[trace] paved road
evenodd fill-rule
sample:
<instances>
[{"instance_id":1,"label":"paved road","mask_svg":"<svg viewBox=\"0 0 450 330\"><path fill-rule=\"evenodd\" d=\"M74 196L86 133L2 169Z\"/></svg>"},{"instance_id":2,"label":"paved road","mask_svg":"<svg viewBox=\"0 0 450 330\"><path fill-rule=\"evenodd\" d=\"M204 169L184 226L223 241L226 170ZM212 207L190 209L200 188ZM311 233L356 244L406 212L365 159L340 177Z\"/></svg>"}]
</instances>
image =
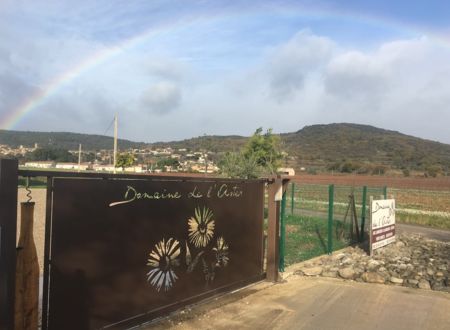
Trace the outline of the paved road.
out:
<instances>
[{"instance_id":1,"label":"paved road","mask_svg":"<svg viewBox=\"0 0 450 330\"><path fill-rule=\"evenodd\" d=\"M419 234L427 238L433 239L445 242L450 242L450 231L431 228L427 227L396 223L396 230L398 234L406 233L409 234Z\"/></svg>"},{"instance_id":2,"label":"paved road","mask_svg":"<svg viewBox=\"0 0 450 330\"><path fill-rule=\"evenodd\" d=\"M436 229L422 226L406 224L396 223L396 229L398 234L406 233L409 234L419 234L427 238L433 239L445 242L450 242L450 230ZM308 210L301 209L298 213L307 216L318 217L324 219L325 222L328 215L324 212ZM343 215L338 214L334 216L334 220L342 220Z\"/></svg>"},{"instance_id":3,"label":"paved road","mask_svg":"<svg viewBox=\"0 0 450 330\"><path fill-rule=\"evenodd\" d=\"M383 329L404 330L427 329L450 329L450 294L446 293L401 287L350 282L335 279L319 278L309 278L293 276L286 282L257 290L250 288L246 290L253 290L249 295L243 295L230 303L230 297L223 297L227 301L221 306L220 299L212 303L200 305L187 312L179 314L145 329L165 329L169 328L186 330L195 329L303 329L307 330L328 329L338 330Z\"/></svg>"}]
</instances>

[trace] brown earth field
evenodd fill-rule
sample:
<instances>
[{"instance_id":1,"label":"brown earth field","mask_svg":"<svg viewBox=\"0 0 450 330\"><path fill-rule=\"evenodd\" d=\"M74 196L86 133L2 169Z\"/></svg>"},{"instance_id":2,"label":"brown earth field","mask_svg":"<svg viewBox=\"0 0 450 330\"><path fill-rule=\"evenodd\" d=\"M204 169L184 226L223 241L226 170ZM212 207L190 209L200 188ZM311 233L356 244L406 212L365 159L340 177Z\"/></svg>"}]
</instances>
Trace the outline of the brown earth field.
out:
<instances>
[{"instance_id":1,"label":"brown earth field","mask_svg":"<svg viewBox=\"0 0 450 330\"><path fill-rule=\"evenodd\" d=\"M339 174L333 175L329 174L311 175L306 174L302 175L298 175L289 177L294 183L321 184L330 184L356 186L362 186L366 185L372 187L381 187L386 186L389 188L410 189L437 190L450 190L450 177L423 178L419 177L395 177L371 175L345 175Z\"/></svg>"}]
</instances>

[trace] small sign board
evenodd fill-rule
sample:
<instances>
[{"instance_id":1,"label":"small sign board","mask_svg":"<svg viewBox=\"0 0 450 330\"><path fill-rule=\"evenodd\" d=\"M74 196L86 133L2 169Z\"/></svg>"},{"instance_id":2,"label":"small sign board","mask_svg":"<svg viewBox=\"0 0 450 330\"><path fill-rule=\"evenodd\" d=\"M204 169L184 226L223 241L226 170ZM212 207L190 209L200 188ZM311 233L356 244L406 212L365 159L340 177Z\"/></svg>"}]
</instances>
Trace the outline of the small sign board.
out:
<instances>
[{"instance_id":1,"label":"small sign board","mask_svg":"<svg viewBox=\"0 0 450 330\"><path fill-rule=\"evenodd\" d=\"M384 200L371 200L370 219L370 253L372 254L373 250L374 250L387 245L395 241L395 199L388 199Z\"/></svg>"}]
</instances>

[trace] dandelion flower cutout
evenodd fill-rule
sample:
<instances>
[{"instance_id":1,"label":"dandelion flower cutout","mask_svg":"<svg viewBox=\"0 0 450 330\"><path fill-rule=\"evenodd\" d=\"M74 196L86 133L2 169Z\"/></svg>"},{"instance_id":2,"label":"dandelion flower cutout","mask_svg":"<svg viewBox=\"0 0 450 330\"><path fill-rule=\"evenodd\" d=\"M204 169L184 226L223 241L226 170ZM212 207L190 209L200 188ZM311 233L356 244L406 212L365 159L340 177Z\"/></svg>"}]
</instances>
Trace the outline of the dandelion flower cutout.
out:
<instances>
[{"instance_id":1,"label":"dandelion flower cutout","mask_svg":"<svg viewBox=\"0 0 450 330\"><path fill-rule=\"evenodd\" d=\"M174 271L174 267L179 265L178 257L180 253L180 247L178 241L171 238L166 241L164 239L156 244L153 250L150 252L147 264L151 269L147 274L147 280L151 285L155 287L158 292L163 288L166 292L172 287L174 283L178 278Z\"/></svg>"},{"instance_id":2,"label":"dandelion flower cutout","mask_svg":"<svg viewBox=\"0 0 450 330\"><path fill-rule=\"evenodd\" d=\"M223 238L224 237L219 237L216 242L216 246L212 249L215 253L216 257L216 267L226 267L229 261L228 252L228 246L225 242Z\"/></svg>"},{"instance_id":3,"label":"dandelion flower cutout","mask_svg":"<svg viewBox=\"0 0 450 330\"><path fill-rule=\"evenodd\" d=\"M203 209L199 208L195 208L195 215L188 220L189 230L189 238L190 242L194 244L196 248L204 247L208 244L212 237L214 233L215 221L212 219L213 215L212 211L205 207Z\"/></svg>"}]
</instances>

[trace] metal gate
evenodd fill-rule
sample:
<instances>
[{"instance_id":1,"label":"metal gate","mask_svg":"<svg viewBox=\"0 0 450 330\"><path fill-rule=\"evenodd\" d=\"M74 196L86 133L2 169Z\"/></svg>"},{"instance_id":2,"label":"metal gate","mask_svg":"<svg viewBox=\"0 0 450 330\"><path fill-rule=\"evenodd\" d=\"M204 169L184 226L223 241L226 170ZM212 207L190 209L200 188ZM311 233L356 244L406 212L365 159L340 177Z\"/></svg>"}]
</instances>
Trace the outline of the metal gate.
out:
<instances>
[{"instance_id":1,"label":"metal gate","mask_svg":"<svg viewBox=\"0 0 450 330\"><path fill-rule=\"evenodd\" d=\"M242 181L215 179L160 179L156 177L126 178L110 178L49 178L48 189L44 278L43 329L94 329L105 328L124 329L152 319L162 314L219 292L235 288L263 278L263 228L264 180Z\"/></svg>"}]
</instances>

